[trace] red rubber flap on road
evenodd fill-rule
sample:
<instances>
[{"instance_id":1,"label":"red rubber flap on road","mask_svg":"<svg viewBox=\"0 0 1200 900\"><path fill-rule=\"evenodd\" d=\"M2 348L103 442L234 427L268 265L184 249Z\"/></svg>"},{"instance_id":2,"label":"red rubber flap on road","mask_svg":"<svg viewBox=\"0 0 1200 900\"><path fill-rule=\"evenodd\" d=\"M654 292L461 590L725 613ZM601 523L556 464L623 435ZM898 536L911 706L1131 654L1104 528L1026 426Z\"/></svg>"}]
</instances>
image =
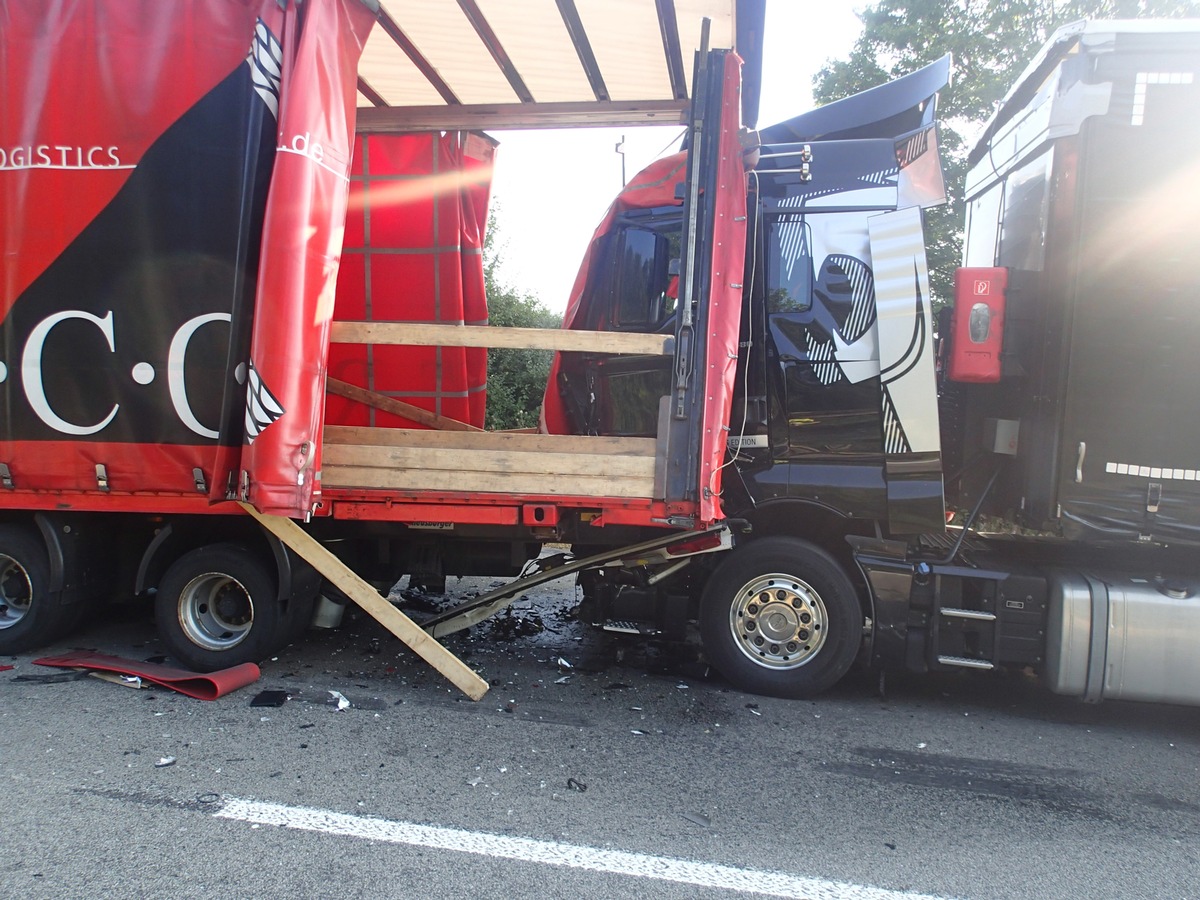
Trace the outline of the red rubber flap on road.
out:
<instances>
[{"instance_id":1,"label":"red rubber flap on road","mask_svg":"<svg viewBox=\"0 0 1200 900\"><path fill-rule=\"evenodd\" d=\"M207 674L188 671L167 666L93 653L77 653L34 660L35 664L54 667L73 668L79 667L140 677L151 682L200 700L214 700L257 681L261 674L257 664L246 663Z\"/></svg>"}]
</instances>

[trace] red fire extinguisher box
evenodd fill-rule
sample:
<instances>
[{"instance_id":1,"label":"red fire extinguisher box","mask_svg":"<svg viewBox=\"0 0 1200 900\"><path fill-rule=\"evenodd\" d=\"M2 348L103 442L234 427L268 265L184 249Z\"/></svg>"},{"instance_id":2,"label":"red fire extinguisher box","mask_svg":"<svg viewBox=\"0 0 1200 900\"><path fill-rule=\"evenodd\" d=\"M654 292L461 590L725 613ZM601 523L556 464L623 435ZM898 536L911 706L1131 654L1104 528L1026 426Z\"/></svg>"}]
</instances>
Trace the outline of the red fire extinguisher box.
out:
<instances>
[{"instance_id":1,"label":"red fire extinguisher box","mask_svg":"<svg viewBox=\"0 0 1200 900\"><path fill-rule=\"evenodd\" d=\"M952 381L981 383L999 382L1001 376L1001 357L1008 276L1007 269L1002 267L978 268L958 268L955 273L955 300L951 321L951 344L947 375Z\"/></svg>"}]
</instances>

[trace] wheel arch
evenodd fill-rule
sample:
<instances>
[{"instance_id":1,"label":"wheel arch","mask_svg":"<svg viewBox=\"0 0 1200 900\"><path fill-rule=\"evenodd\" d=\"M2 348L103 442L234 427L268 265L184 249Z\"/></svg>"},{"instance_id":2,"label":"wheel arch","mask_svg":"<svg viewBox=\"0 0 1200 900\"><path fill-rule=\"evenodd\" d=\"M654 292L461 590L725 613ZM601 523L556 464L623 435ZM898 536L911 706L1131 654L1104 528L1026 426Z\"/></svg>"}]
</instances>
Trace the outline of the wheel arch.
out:
<instances>
[{"instance_id":1,"label":"wheel arch","mask_svg":"<svg viewBox=\"0 0 1200 900\"><path fill-rule=\"evenodd\" d=\"M299 557L276 537L249 518L223 517L179 518L166 521L144 550L138 565L134 589L136 595L143 595L157 588L164 574L173 562L191 550L214 543L238 543L251 548L257 548L273 565L277 585L276 600L285 606L296 590L316 589L320 579L311 566Z\"/></svg>"}]
</instances>

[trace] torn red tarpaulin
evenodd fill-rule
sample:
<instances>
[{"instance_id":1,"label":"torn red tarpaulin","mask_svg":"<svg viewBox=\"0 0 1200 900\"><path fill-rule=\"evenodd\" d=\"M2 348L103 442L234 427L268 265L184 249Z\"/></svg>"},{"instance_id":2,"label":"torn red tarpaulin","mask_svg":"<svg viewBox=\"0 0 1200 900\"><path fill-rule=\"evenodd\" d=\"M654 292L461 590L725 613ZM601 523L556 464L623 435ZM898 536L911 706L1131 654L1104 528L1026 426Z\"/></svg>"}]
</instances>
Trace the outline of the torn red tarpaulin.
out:
<instances>
[{"instance_id":1,"label":"torn red tarpaulin","mask_svg":"<svg viewBox=\"0 0 1200 900\"><path fill-rule=\"evenodd\" d=\"M7 671L11 670L16 667L12 665L0 665L0 671Z\"/></svg>"},{"instance_id":2,"label":"torn red tarpaulin","mask_svg":"<svg viewBox=\"0 0 1200 900\"><path fill-rule=\"evenodd\" d=\"M204 700L214 700L257 681L260 676L259 667L251 662L210 673L198 673L157 664L147 663L100 654L83 652L33 660L38 665L68 668L84 668L135 676L194 698Z\"/></svg>"}]
</instances>

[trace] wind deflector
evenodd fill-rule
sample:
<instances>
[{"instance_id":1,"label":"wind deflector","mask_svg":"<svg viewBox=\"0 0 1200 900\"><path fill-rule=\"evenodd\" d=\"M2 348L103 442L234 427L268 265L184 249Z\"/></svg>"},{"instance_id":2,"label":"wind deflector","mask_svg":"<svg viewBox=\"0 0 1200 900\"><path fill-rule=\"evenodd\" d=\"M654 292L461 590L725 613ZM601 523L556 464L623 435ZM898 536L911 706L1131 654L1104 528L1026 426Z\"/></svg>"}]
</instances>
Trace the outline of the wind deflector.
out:
<instances>
[{"instance_id":1,"label":"wind deflector","mask_svg":"<svg viewBox=\"0 0 1200 900\"><path fill-rule=\"evenodd\" d=\"M820 107L783 122L762 129L760 135L763 144L792 143L807 141L891 137L915 131L932 123L936 112L936 94L950 82L951 58L948 54L929 65L887 83Z\"/></svg>"}]
</instances>

